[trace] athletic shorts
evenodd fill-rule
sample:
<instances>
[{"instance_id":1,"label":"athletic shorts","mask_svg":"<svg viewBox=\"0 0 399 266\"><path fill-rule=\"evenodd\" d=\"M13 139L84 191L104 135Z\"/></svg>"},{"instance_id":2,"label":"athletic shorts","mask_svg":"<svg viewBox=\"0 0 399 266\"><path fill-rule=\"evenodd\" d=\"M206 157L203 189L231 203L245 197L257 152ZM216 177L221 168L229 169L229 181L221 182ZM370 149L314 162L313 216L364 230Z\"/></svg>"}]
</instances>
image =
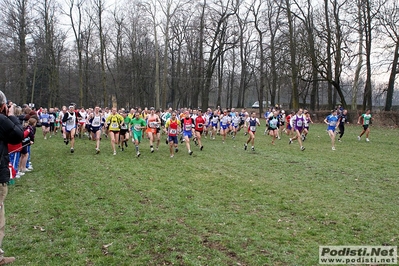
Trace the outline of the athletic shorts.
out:
<instances>
[{"instance_id":1,"label":"athletic shorts","mask_svg":"<svg viewBox=\"0 0 399 266\"><path fill-rule=\"evenodd\" d=\"M226 125L221 124L220 127L221 129L226 130L228 127L227 123Z\"/></svg>"},{"instance_id":2,"label":"athletic shorts","mask_svg":"<svg viewBox=\"0 0 399 266\"><path fill-rule=\"evenodd\" d=\"M157 132L157 128L147 128L146 131L148 133L156 134Z\"/></svg>"},{"instance_id":3,"label":"athletic shorts","mask_svg":"<svg viewBox=\"0 0 399 266\"><path fill-rule=\"evenodd\" d=\"M183 131L183 137L187 137L186 136L189 138L192 138L192 131L191 130L189 131Z\"/></svg>"},{"instance_id":4,"label":"athletic shorts","mask_svg":"<svg viewBox=\"0 0 399 266\"><path fill-rule=\"evenodd\" d=\"M74 126L68 130L67 127L63 127L65 128L65 132L69 133L74 129L76 129L76 126Z\"/></svg>"},{"instance_id":5,"label":"athletic shorts","mask_svg":"<svg viewBox=\"0 0 399 266\"><path fill-rule=\"evenodd\" d=\"M120 135L125 135L128 131L128 129L121 129L120 131Z\"/></svg>"},{"instance_id":6,"label":"athletic shorts","mask_svg":"<svg viewBox=\"0 0 399 266\"><path fill-rule=\"evenodd\" d=\"M90 131L95 134L97 131L101 130L101 127L92 127L91 126Z\"/></svg>"},{"instance_id":7,"label":"athletic shorts","mask_svg":"<svg viewBox=\"0 0 399 266\"><path fill-rule=\"evenodd\" d=\"M330 127L330 125L327 129L327 131L333 131L334 133L335 129L335 125L334 127Z\"/></svg>"},{"instance_id":8,"label":"athletic shorts","mask_svg":"<svg viewBox=\"0 0 399 266\"><path fill-rule=\"evenodd\" d=\"M47 127L45 128L50 127L50 124L48 123L42 123L42 127Z\"/></svg>"},{"instance_id":9,"label":"athletic shorts","mask_svg":"<svg viewBox=\"0 0 399 266\"><path fill-rule=\"evenodd\" d=\"M20 152L22 155L23 153L23 155L28 153L28 144L27 146L23 146Z\"/></svg>"},{"instance_id":10,"label":"athletic shorts","mask_svg":"<svg viewBox=\"0 0 399 266\"><path fill-rule=\"evenodd\" d=\"M138 141L140 143L142 139L142 134L141 132L133 131L133 139Z\"/></svg>"},{"instance_id":11,"label":"athletic shorts","mask_svg":"<svg viewBox=\"0 0 399 266\"><path fill-rule=\"evenodd\" d=\"M169 143L173 142L174 144L178 144L178 140L177 136L168 136L168 139Z\"/></svg>"},{"instance_id":12,"label":"athletic shorts","mask_svg":"<svg viewBox=\"0 0 399 266\"><path fill-rule=\"evenodd\" d=\"M369 125L363 125L363 129L366 130L368 129Z\"/></svg>"},{"instance_id":13,"label":"athletic shorts","mask_svg":"<svg viewBox=\"0 0 399 266\"><path fill-rule=\"evenodd\" d=\"M299 130L297 131L301 132L303 131L303 127L295 127L295 130Z\"/></svg>"},{"instance_id":14,"label":"athletic shorts","mask_svg":"<svg viewBox=\"0 0 399 266\"><path fill-rule=\"evenodd\" d=\"M109 130L109 132L113 132L115 134L119 134L120 132L120 130Z\"/></svg>"},{"instance_id":15,"label":"athletic shorts","mask_svg":"<svg viewBox=\"0 0 399 266\"><path fill-rule=\"evenodd\" d=\"M287 124L287 125L286 129L291 130L292 128L290 124Z\"/></svg>"}]
</instances>

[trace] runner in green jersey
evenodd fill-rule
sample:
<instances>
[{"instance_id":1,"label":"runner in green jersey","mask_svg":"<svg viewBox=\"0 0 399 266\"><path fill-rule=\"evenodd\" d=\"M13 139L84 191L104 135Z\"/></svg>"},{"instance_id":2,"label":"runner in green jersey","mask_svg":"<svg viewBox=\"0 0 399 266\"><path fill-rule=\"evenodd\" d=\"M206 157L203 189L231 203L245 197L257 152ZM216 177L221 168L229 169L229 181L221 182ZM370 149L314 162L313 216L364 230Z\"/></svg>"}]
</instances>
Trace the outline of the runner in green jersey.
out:
<instances>
[{"instance_id":1,"label":"runner in green jersey","mask_svg":"<svg viewBox=\"0 0 399 266\"><path fill-rule=\"evenodd\" d=\"M360 117L359 115L358 122L356 123L360 124L361 120L363 121L363 130L359 136L358 135L358 140L360 141L363 134L366 133L366 141L369 142L369 135L370 129L369 127L370 123L373 119L370 113L371 112L369 108L364 115L363 113Z\"/></svg>"},{"instance_id":2,"label":"runner in green jersey","mask_svg":"<svg viewBox=\"0 0 399 266\"><path fill-rule=\"evenodd\" d=\"M142 118L140 117L140 113L136 111L135 116L133 119L131 119L129 126L132 136L132 142L136 143L135 144L137 157L141 156L140 155L139 149L139 145L141 141L142 137L142 129L145 129L146 127L146 121Z\"/></svg>"}]
</instances>

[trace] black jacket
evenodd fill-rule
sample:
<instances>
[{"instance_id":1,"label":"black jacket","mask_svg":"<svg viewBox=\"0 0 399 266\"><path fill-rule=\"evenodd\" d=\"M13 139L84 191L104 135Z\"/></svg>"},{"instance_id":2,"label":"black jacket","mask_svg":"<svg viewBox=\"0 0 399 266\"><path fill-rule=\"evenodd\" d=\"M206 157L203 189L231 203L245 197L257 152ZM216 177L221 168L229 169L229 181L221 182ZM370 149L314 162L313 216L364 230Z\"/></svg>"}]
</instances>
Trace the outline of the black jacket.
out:
<instances>
[{"instance_id":1,"label":"black jacket","mask_svg":"<svg viewBox=\"0 0 399 266\"><path fill-rule=\"evenodd\" d=\"M7 183L10 179L9 161L8 148L8 143L13 144L17 144L22 142L23 138L23 128L19 121L17 117L13 116L8 117L0 113L0 183Z\"/></svg>"}]
</instances>

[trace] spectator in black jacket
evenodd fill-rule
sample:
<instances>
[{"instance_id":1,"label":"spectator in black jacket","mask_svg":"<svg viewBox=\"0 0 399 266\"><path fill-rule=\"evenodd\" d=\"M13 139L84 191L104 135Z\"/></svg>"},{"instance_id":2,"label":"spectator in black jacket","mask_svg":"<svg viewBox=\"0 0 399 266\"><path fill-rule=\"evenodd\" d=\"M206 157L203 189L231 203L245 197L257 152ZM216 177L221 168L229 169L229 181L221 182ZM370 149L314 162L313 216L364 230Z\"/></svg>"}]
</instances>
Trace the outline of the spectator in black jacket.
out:
<instances>
[{"instance_id":1,"label":"spectator in black jacket","mask_svg":"<svg viewBox=\"0 0 399 266\"><path fill-rule=\"evenodd\" d=\"M22 142L23 136L23 129L18 119L14 114L14 106L11 102L7 103L6 97L2 91L0 91L0 265L11 263L16 259L13 257L3 257L4 253L1 247L4 236L5 222L4 201L7 195L8 191L7 184L10 179L9 161L8 148L8 143L15 144Z\"/></svg>"}]
</instances>

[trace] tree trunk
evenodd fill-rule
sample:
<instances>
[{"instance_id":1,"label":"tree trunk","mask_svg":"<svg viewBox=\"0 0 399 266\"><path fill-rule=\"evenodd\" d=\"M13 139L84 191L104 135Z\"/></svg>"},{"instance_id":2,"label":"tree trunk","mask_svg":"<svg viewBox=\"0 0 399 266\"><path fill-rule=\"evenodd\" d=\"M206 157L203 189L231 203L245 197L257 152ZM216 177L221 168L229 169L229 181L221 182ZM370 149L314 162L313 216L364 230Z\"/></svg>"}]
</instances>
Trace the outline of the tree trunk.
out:
<instances>
[{"instance_id":1,"label":"tree trunk","mask_svg":"<svg viewBox=\"0 0 399 266\"><path fill-rule=\"evenodd\" d=\"M384 111L391 111L394 88L396 75L398 74L399 53L399 39L396 43L394 55L394 59L392 65L391 73L389 79L389 84L388 82L386 101Z\"/></svg>"},{"instance_id":2,"label":"tree trunk","mask_svg":"<svg viewBox=\"0 0 399 266\"><path fill-rule=\"evenodd\" d=\"M291 83L292 87L291 102L292 108L295 110L299 109L299 104L298 83L298 67L296 61L296 44L294 35L295 35L294 29L293 20L290 7L290 0L286 0L287 15L289 31L289 50L290 56L291 78Z\"/></svg>"}]
</instances>

